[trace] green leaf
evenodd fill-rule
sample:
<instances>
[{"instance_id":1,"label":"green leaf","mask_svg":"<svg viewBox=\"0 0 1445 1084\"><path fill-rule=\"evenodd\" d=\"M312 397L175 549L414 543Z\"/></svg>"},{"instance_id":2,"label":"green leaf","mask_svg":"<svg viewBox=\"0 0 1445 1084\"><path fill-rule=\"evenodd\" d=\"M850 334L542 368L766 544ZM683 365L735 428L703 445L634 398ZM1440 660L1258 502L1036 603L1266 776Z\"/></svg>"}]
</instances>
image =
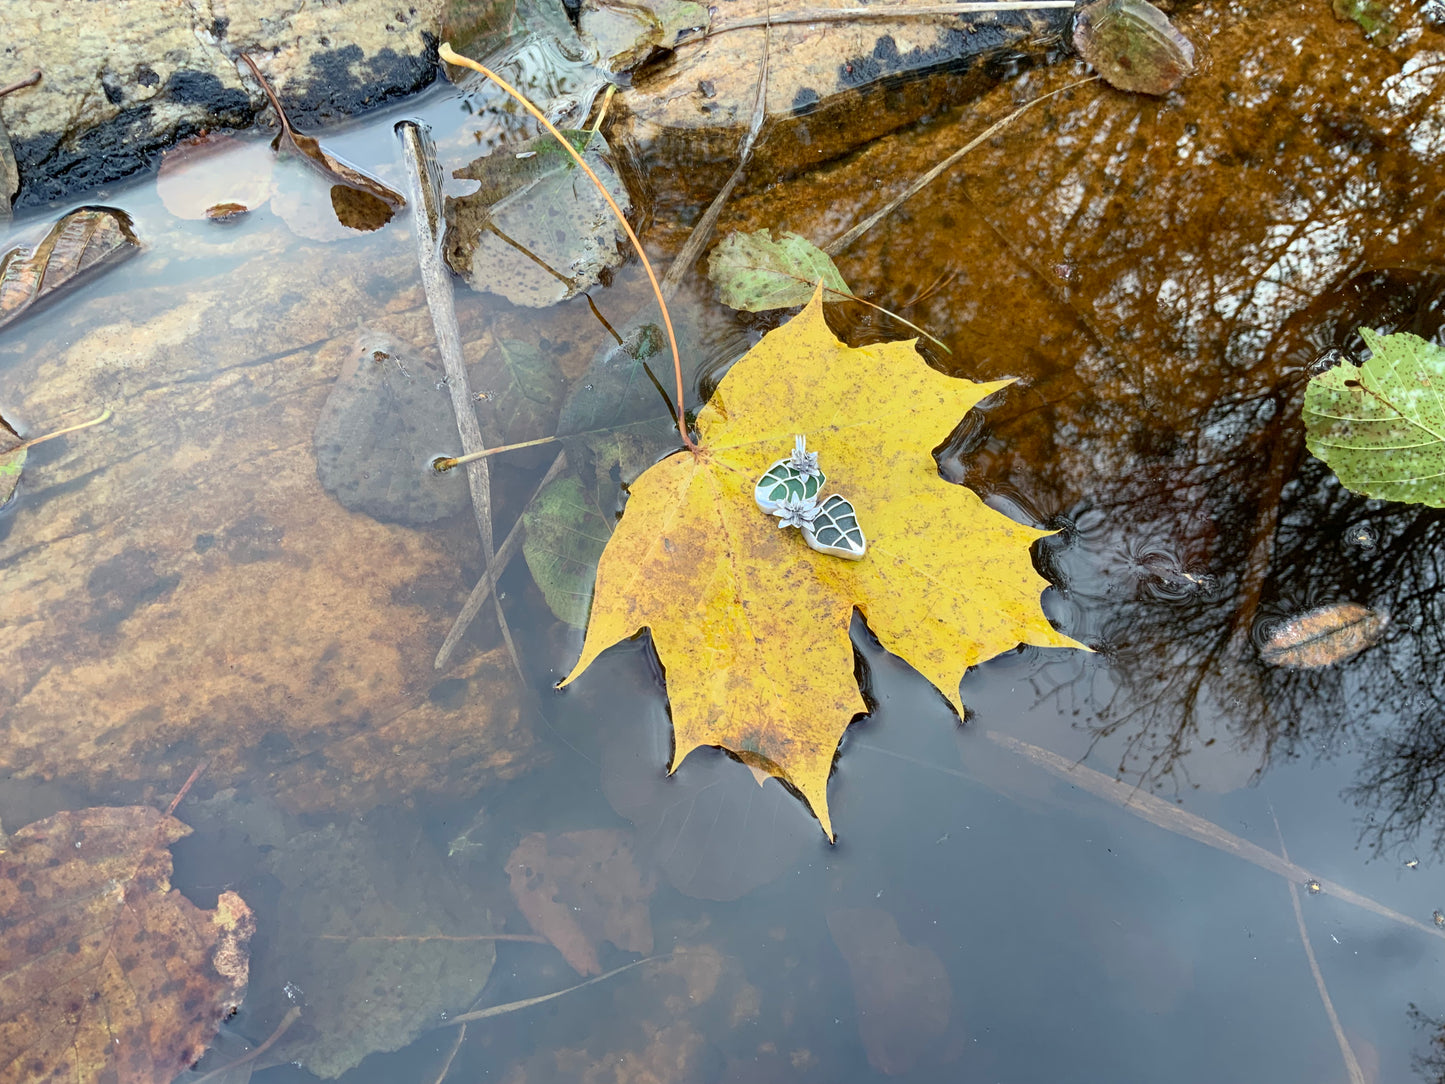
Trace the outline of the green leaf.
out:
<instances>
[{"instance_id":1,"label":"green leaf","mask_svg":"<svg viewBox=\"0 0 1445 1084\"><path fill-rule=\"evenodd\" d=\"M1382 336L1366 328L1359 332L1373 355L1360 367L1346 362L1312 378L1306 390L1303 412L1308 450L1327 463L1347 488L1373 498L1445 507L1445 349L1406 332Z\"/></svg>"},{"instance_id":2,"label":"green leaf","mask_svg":"<svg viewBox=\"0 0 1445 1084\"><path fill-rule=\"evenodd\" d=\"M554 479L545 487L523 515L526 533L523 549L525 560L549 607L559 619L581 629L586 624L598 562L611 533L611 524L589 497L581 481L573 476Z\"/></svg>"},{"instance_id":3,"label":"green leaf","mask_svg":"<svg viewBox=\"0 0 1445 1084\"><path fill-rule=\"evenodd\" d=\"M28 444L20 442L19 435L0 417L0 508L4 507L14 495L28 454Z\"/></svg>"},{"instance_id":4,"label":"green leaf","mask_svg":"<svg viewBox=\"0 0 1445 1084\"><path fill-rule=\"evenodd\" d=\"M819 280L830 290L851 295L851 291L830 257L803 237L786 232L775 242L767 228L752 233L732 233L716 247L709 259L709 279L717 286L720 300L729 307L754 312L799 306L808 303Z\"/></svg>"},{"instance_id":5,"label":"green leaf","mask_svg":"<svg viewBox=\"0 0 1445 1084\"><path fill-rule=\"evenodd\" d=\"M1333 11L1337 18L1356 22L1364 32L1367 39L1377 46L1388 46L1399 36L1401 19L1390 4L1379 0L1333 0Z\"/></svg>"},{"instance_id":6,"label":"green leaf","mask_svg":"<svg viewBox=\"0 0 1445 1084\"><path fill-rule=\"evenodd\" d=\"M555 432L559 413L566 391L566 382L553 356L533 343L510 339L497 339L494 347L475 367L472 379L481 396L477 405L485 425L488 417L505 443L513 443L528 440Z\"/></svg>"}]
</instances>

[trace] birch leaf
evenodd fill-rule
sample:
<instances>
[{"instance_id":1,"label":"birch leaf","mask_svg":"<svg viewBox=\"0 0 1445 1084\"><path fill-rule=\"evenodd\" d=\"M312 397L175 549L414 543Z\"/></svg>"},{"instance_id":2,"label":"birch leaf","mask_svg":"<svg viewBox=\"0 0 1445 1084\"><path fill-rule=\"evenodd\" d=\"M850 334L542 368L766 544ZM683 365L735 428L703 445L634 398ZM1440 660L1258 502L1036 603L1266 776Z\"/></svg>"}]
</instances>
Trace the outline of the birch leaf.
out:
<instances>
[{"instance_id":1,"label":"birch leaf","mask_svg":"<svg viewBox=\"0 0 1445 1084\"><path fill-rule=\"evenodd\" d=\"M1306 390L1303 411L1308 451L1328 463L1347 489L1376 498L1445 508L1445 348L1408 333L1382 335L1365 328L1359 331L1372 355L1361 367L1347 361L1311 378Z\"/></svg>"},{"instance_id":2,"label":"birch leaf","mask_svg":"<svg viewBox=\"0 0 1445 1084\"><path fill-rule=\"evenodd\" d=\"M678 453L649 468L632 484L625 512L602 556L581 659L562 684L574 682L603 650L647 627L666 674L675 734L672 770L696 747L719 746L799 790L832 839L825 786L842 732L866 707L856 682L849 628L855 607L882 644L930 680L961 715L960 680L969 668L1019 644L1082 647L1050 625L1038 603L1046 582L1031 565L1031 544L1049 533L1016 523L940 476L932 453L972 406L1008 382L976 383L946 376L928 367L910 340L851 349L835 339L824 320L820 289L800 315L769 334L730 370L698 417L699 453ZM786 457L800 433L818 454L830 490L851 500L869 542L863 560L851 561L817 552L758 508L754 485L775 460Z\"/></svg>"},{"instance_id":3,"label":"birch leaf","mask_svg":"<svg viewBox=\"0 0 1445 1084\"><path fill-rule=\"evenodd\" d=\"M719 299L731 308L752 312L794 307L808 302L818 281L840 294L852 294L830 256L801 236L786 231L775 241L767 228L750 233L732 232L720 243L709 258L709 278L718 289Z\"/></svg>"}]
</instances>

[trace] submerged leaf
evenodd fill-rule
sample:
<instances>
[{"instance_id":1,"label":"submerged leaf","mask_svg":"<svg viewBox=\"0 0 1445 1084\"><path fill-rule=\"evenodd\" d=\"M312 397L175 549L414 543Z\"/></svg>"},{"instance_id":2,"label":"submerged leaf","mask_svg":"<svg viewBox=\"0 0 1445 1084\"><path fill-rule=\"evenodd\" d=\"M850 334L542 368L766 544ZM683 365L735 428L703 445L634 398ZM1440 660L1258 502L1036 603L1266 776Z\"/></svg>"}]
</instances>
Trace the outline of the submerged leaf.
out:
<instances>
[{"instance_id":1,"label":"submerged leaf","mask_svg":"<svg viewBox=\"0 0 1445 1084\"><path fill-rule=\"evenodd\" d=\"M670 754L671 734L647 711L625 711L607 717L607 736L601 752L602 790L613 809L637 826L636 849L682 893L695 898L724 901L737 899L791 870L816 841L809 819L797 816L796 798L775 780L757 780L723 755L692 757L670 776L657 771ZM619 691L613 686L597 693L595 699L615 702ZM651 686L650 674L641 679Z\"/></svg>"},{"instance_id":2,"label":"submerged leaf","mask_svg":"<svg viewBox=\"0 0 1445 1084\"><path fill-rule=\"evenodd\" d=\"M550 609L557 618L577 628L585 626L599 559L611 534L611 522L589 497L580 480L574 477L561 477L550 482L529 506L523 516L526 532L523 553L528 566Z\"/></svg>"},{"instance_id":3,"label":"submerged leaf","mask_svg":"<svg viewBox=\"0 0 1445 1084\"><path fill-rule=\"evenodd\" d=\"M1352 21L1359 25L1368 40L1375 45L1388 46L1400 35L1400 16L1389 3L1382 0L1333 0L1333 11L1337 18Z\"/></svg>"},{"instance_id":4,"label":"submerged leaf","mask_svg":"<svg viewBox=\"0 0 1445 1084\"><path fill-rule=\"evenodd\" d=\"M947 1030L952 1008L952 990L946 969L936 953L928 947L914 945L905 940L893 916L879 907L831 910L826 919L833 941L847 962L856 1004L859 1030L871 1067L891 1076L906 1073L935 1053Z\"/></svg>"},{"instance_id":5,"label":"submerged leaf","mask_svg":"<svg viewBox=\"0 0 1445 1084\"><path fill-rule=\"evenodd\" d=\"M248 944L255 925L249 908L235 892L222 891L213 910L201 910L170 885L172 843L191 832L184 823L147 806L66 811L15 832L0 855L0 1006L0 1081L74 1083L169 1081L199 1058L220 1024L240 1002L247 986Z\"/></svg>"},{"instance_id":6,"label":"submerged leaf","mask_svg":"<svg viewBox=\"0 0 1445 1084\"><path fill-rule=\"evenodd\" d=\"M1381 499L1445 507L1445 348L1405 332L1382 336L1366 328L1359 331L1372 356L1361 366L1345 362L1311 378L1306 389L1303 409L1307 449L1330 466L1347 489Z\"/></svg>"},{"instance_id":7,"label":"submerged leaf","mask_svg":"<svg viewBox=\"0 0 1445 1084\"><path fill-rule=\"evenodd\" d=\"M648 900L654 888L653 880L640 875L625 835L615 829L594 829L549 835L536 832L523 838L506 862L513 897L534 928L548 939L581 976L600 974L599 948L604 939L625 952L652 953L653 937Z\"/></svg>"},{"instance_id":8,"label":"submerged leaf","mask_svg":"<svg viewBox=\"0 0 1445 1084\"><path fill-rule=\"evenodd\" d=\"M603 196L567 152L548 135L502 147L453 172L454 177L479 181L479 188L469 195L446 199L447 229L444 244L446 262L476 290L498 294L515 304L537 308L563 301L598 283L608 270L620 266L624 258L618 246L626 237ZM630 198L616 168L609 146L600 134L584 131L563 132L602 182L625 215L630 209Z\"/></svg>"},{"instance_id":9,"label":"submerged leaf","mask_svg":"<svg viewBox=\"0 0 1445 1084\"><path fill-rule=\"evenodd\" d=\"M1355 603L1339 603L1321 607L1287 621L1274 629L1261 649L1262 660L1271 665L1292 668L1318 668L1345 661L1376 643L1388 622L1388 616Z\"/></svg>"},{"instance_id":10,"label":"submerged leaf","mask_svg":"<svg viewBox=\"0 0 1445 1084\"><path fill-rule=\"evenodd\" d=\"M179 142L164 153L156 178L156 192L170 214L182 219L195 220L220 218L212 209L221 206L254 209L267 202L276 158L263 144L233 135L213 132Z\"/></svg>"},{"instance_id":11,"label":"submerged leaf","mask_svg":"<svg viewBox=\"0 0 1445 1084\"><path fill-rule=\"evenodd\" d=\"M709 11L705 5L689 0L647 0L643 3L614 0L582 0L577 20L580 35L597 53L596 65L605 72L615 73L633 71L658 53L674 48L680 35L688 31L704 29L709 25Z\"/></svg>"},{"instance_id":12,"label":"submerged leaf","mask_svg":"<svg viewBox=\"0 0 1445 1084\"><path fill-rule=\"evenodd\" d=\"M139 250L140 242L133 231L130 217L123 211L102 207L84 207L70 213L59 220L33 250L19 245L0 255L0 327L4 327L60 291L71 287Z\"/></svg>"},{"instance_id":13,"label":"submerged leaf","mask_svg":"<svg viewBox=\"0 0 1445 1084\"><path fill-rule=\"evenodd\" d=\"M830 256L801 236L787 231L776 241L766 228L750 233L732 232L715 248L709 259L708 277L718 289L719 299L731 308L752 312L793 307L807 303L819 281L830 290L843 294L852 294Z\"/></svg>"},{"instance_id":14,"label":"submerged leaf","mask_svg":"<svg viewBox=\"0 0 1445 1084\"><path fill-rule=\"evenodd\" d=\"M384 521L416 525L429 523L466 509L470 497L463 472L439 472L431 467L432 460L453 450L457 438L449 396L434 365L407 358L388 337L366 331L344 365L318 419L313 438L320 484L346 507Z\"/></svg>"},{"instance_id":15,"label":"submerged leaf","mask_svg":"<svg viewBox=\"0 0 1445 1084\"><path fill-rule=\"evenodd\" d=\"M1074 44L1079 53L1111 86L1124 91L1162 96L1174 89L1194 70L1195 55L1193 45L1173 27L1166 15L1146 0L1092 0L1079 7L1074 16Z\"/></svg>"},{"instance_id":16,"label":"submerged leaf","mask_svg":"<svg viewBox=\"0 0 1445 1084\"><path fill-rule=\"evenodd\" d=\"M552 354L544 351L535 343L509 339L496 339L494 348L486 353L472 369L472 386L478 390L478 410L485 431L489 425L505 443L519 442L555 432L559 413L566 390L566 382Z\"/></svg>"},{"instance_id":17,"label":"submerged leaf","mask_svg":"<svg viewBox=\"0 0 1445 1084\"><path fill-rule=\"evenodd\" d=\"M663 454L679 444L673 407L661 387L671 363L663 330L655 323L641 322L624 329L623 340L598 353L573 388L563 406L557 428L570 465L603 516L615 513L622 491Z\"/></svg>"},{"instance_id":18,"label":"submerged leaf","mask_svg":"<svg viewBox=\"0 0 1445 1084\"><path fill-rule=\"evenodd\" d=\"M276 1049L277 1060L294 1061L325 1080L339 1077L373 1052L398 1050L449 1015L464 1010L484 988L496 956L487 912L451 878L439 853L410 821L381 813L294 836L269 854L264 865L282 886L276 912L285 919L276 923L269 950L257 963L256 986L272 995L288 982L304 991L306 1028L292 1029Z\"/></svg>"},{"instance_id":19,"label":"submerged leaf","mask_svg":"<svg viewBox=\"0 0 1445 1084\"><path fill-rule=\"evenodd\" d=\"M884 646L918 669L962 715L959 684L966 669L1022 642L1044 646L1083 646L1052 628L1038 605L1046 581L1033 570L1029 547L1048 533L1023 526L988 508L972 491L943 480L931 453L973 405L1008 382L981 384L945 376L928 367L911 343L887 343L854 350L837 341L825 323L820 292L800 315L769 334L727 373L696 422L703 441L700 453L671 455L632 484L626 511L603 555L582 657L562 685L575 681L604 649L646 627L666 673L676 737L672 769L699 745L718 745L799 790L832 838L825 786L842 732L866 706L857 687L848 629L856 606ZM850 562L815 552L756 506L753 486L772 462L792 448L795 434L804 434L830 481L856 508L870 543L866 558Z\"/></svg>"}]
</instances>

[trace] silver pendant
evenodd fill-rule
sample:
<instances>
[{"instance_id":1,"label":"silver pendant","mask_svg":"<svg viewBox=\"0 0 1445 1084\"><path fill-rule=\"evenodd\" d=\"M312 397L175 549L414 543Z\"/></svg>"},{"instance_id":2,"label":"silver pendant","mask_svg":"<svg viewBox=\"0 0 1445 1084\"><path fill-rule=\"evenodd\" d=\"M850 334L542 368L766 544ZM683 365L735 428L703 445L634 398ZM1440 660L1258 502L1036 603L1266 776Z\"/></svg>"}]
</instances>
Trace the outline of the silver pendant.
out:
<instances>
[{"instance_id":1,"label":"silver pendant","mask_svg":"<svg viewBox=\"0 0 1445 1084\"><path fill-rule=\"evenodd\" d=\"M838 494L827 496L813 515L799 525L806 544L816 551L850 560L859 560L866 554L866 540L851 502Z\"/></svg>"},{"instance_id":2,"label":"silver pendant","mask_svg":"<svg viewBox=\"0 0 1445 1084\"><path fill-rule=\"evenodd\" d=\"M755 501L766 514L777 514L777 510L786 500L815 502L826 479L819 467L817 454L806 452L804 435L795 436L795 448L790 456L773 463L755 485Z\"/></svg>"}]
</instances>

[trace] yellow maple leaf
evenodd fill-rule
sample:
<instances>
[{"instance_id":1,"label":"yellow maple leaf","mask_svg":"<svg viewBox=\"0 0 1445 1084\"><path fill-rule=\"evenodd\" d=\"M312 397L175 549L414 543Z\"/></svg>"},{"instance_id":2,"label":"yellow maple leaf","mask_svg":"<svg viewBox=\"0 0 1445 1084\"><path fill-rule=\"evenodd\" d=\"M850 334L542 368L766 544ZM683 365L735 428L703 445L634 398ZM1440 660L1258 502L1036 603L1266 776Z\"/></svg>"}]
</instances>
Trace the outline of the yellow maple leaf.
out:
<instances>
[{"instance_id":1,"label":"yellow maple leaf","mask_svg":"<svg viewBox=\"0 0 1445 1084\"><path fill-rule=\"evenodd\" d=\"M820 293L797 317L769 334L730 370L698 417L699 452L675 454L650 468L633 483L624 515L602 555L581 659L561 685L574 681L604 649L647 628L666 674L675 732L673 770L698 746L718 745L799 790L833 840L825 789L834 754L846 726L866 708L856 683L849 627L855 605L883 646L912 665L939 689L962 716L959 684L967 669L1020 643L1058 647L1084 647L1048 624L1038 602L1047 582L1032 568L1030 545L1050 533L1019 524L985 506L975 493L940 477L932 452L977 402L1010 382L974 383L930 369L909 340L851 349L837 340L825 323ZM789 453L796 434L804 435L828 479L823 494L838 492L852 501L869 543L864 559L855 562L816 552L754 503L754 485L771 464Z\"/></svg>"}]
</instances>

